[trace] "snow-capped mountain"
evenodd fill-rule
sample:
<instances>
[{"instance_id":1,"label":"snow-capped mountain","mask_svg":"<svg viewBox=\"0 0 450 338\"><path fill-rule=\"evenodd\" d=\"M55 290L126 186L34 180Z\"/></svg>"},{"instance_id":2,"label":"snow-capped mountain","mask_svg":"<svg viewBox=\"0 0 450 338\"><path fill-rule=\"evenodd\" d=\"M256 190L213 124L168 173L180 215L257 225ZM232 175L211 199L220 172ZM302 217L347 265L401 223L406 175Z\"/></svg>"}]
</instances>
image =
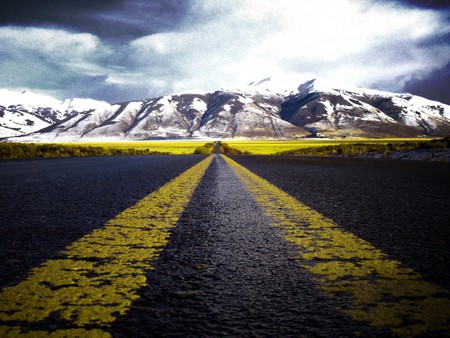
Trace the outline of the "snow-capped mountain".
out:
<instances>
[{"instance_id":1,"label":"snow-capped mountain","mask_svg":"<svg viewBox=\"0 0 450 338\"><path fill-rule=\"evenodd\" d=\"M450 134L450 106L413 95L392 93L363 89L323 86L314 79L302 84L295 90L275 90L270 87L270 77L242 89L217 91L213 93L172 95L111 105L94 101L70 101L60 102L52 108L32 107L33 116L47 123L40 131L26 137L35 140L56 141L111 139L194 138L233 138L237 137L258 138L292 138L309 136L328 137L364 136L377 137L445 136ZM57 117L53 121L40 111L58 112L66 115L48 114ZM3 110L3 119L13 109L9 106ZM26 114L17 108L25 105L14 105L16 111Z\"/></svg>"},{"instance_id":2,"label":"snow-capped mountain","mask_svg":"<svg viewBox=\"0 0 450 338\"><path fill-rule=\"evenodd\" d=\"M267 137L276 138L301 137L310 134L301 128L281 119L278 113L284 98L276 95L264 95L256 93L249 94L241 92L218 91L210 94L193 94L171 95L148 100L136 101L113 105L75 116L67 120L45 129L35 135L36 138L49 140L100 139L98 138L123 139L182 138L200 138Z\"/></svg>"},{"instance_id":3,"label":"snow-capped mountain","mask_svg":"<svg viewBox=\"0 0 450 338\"><path fill-rule=\"evenodd\" d=\"M77 115L103 107L110 106L105 102L88 99L69 99L62 102L50 96L46 95L38 94L27 91L17 92L5 89L0 89L0 137L7 137L24 135L41 130L73 116Z\"/></svg>"},{"instance_id":4,"label":"snow-capped mountain","mask_svg":"<svg viewBox=\"0 0 450 338\"><path fill-rule=\"evenodd\" d=\"M450 134L450 106L445 104L409 94L402 94L355 88L326 88L315 86L315 81L311 80L299 87L299 92L290 96L285 100L280 114L283 119L304 128L315 135L335 137L340 136L397 136L401 137L425 135L434 136L444 136Z\"/></svg>"}]
</instances>

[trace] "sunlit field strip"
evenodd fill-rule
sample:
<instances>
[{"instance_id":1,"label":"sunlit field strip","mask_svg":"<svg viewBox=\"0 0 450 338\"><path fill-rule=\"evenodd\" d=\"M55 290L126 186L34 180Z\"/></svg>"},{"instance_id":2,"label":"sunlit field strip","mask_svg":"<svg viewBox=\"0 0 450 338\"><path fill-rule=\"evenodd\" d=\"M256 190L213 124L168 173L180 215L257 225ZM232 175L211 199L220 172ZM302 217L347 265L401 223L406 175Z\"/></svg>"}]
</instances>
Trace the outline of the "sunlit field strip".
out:
<instances>
[{"instance_id":1,"label":"sunlit field strip","mask_svg":"<svg viewBox=\"0 0 450 338\"><path fill-rule=\"evenodd\" d=\"M0 337L26 336L33 337L62 336L97 337L109 337L108 328L110 324L129 309L133 300L138 298L137 290L146 284L146 271L153 269L152 263L167 243L170 235L170 229L174 227L211 162L214 156L209 156L156 191L147 196L106 223L104 227L96 230L75 242L60 253L58 258L53 259L32 270L27 279L15 286L4 288L0 294ZM41 327L47 328L58 327L52 332L43 331ZM21 326L25 327L29 331L23 331Z\"/></svg>"},{"instance_id":2,"label":"sunlit field strip","mask_svg":"<svg viewBox=\"0 0 450 338\"><path fill-rule=\"evenodd\" d=\"M319 289L330 295L331 299L339 294L347 296L347 306L339 309L352 320L365 322L374 327L390 329L394 335L409 337L431 333L450 332L450 293L445 289L423 280L419 274L411 269L392 259L369 243L349 232L342 229L330 219L301 203L291 196L232 160L224 156L227 162L261 206L266 216L273 220L272 225L283 228L285 240L297 246L300 266L314 275Z\"/></svg>"},{"instance_id":3,"label":"sunlit field strip","mask_svg":"<svg viewBox=\"0 0 450 338\"><path fill-rule=\"evenodd\" d=\"M140 149L144 150L149 149L150 151L165 152L172 154L193 154L196 148L205 144L208 141L188 141L184 140L180 141L176 140L166 140L162 141L158 140L154 140L150 141L122 141L100 142L74 142L62 143L60 144L79 146L79 145L96 147L100 147L122 149Z\"/></svg>"},{"instance_id":4,"label":"sunlit field strip","mask_svg":"<svg viewBox=\"0 0 450 338\"><path fill-rule=\"evenodd\" d=\"M327 146L331 145L363 143L372 144L380 144L410 142L423 142L431 139L421 138L400 138L378 139L356 138L350 139L307 139L285 140L229 140L223 141L231 147L251 154L260 155L269 155L281 152L305 148Z\"/></svg>"}]
</instances>

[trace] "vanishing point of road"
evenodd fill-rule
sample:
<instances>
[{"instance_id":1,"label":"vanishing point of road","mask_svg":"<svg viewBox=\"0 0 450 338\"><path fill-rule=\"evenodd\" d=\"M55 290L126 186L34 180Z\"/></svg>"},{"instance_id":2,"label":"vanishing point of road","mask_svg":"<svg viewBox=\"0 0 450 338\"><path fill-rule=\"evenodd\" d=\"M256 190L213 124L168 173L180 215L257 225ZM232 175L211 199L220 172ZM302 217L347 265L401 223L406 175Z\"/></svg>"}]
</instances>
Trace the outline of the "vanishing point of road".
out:
<instances>
[{"instance_id":1,"label":"vanishing point of road","mask_svg":"<svg viewBox=\"0 0 450 338\"><path fill-rule=\"evenodd\" d=\"M205 156L141 156L0 161L0 337L371 337L441 337L450 335L450 227L450 167L448 163L325 158L214 155Z\"/></svg>"}]
</instances>

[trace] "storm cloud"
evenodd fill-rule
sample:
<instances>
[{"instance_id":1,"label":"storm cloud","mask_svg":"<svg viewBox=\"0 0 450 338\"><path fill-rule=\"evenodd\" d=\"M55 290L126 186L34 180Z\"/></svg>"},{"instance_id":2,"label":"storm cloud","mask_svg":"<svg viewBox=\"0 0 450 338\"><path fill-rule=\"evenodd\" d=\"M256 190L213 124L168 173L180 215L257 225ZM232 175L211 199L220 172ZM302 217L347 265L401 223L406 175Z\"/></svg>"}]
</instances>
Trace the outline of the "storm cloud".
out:
<instances>
[{"instance_id":1,"label":"storm cloud","mask_svg":"<svg viewBox=\"0 0 450 338\"><path fill-rule=\"evenodd\" d=\"M315 76L336 83L402 92L407 91L445 102L450 104L450 95L448 91L450 43L450 7L441 1L297 0L264 1L258 0L167 0L55 1L7 0L0 15L0 87L12 89L26 89L53 95L61 99L78 96L95 98L115 102L189 91L209 91L225 88L234 88L269 77L281 79L281 86L292 87Z\"/></svg>"}]
</instances>

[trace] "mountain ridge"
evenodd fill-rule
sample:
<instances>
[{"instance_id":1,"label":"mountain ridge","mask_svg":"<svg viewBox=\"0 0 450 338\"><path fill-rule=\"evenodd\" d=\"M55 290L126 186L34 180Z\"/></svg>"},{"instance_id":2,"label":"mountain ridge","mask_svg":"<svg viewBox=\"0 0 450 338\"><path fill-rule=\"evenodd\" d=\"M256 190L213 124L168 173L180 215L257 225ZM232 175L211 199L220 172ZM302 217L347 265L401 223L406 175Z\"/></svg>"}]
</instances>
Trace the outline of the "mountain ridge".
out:
<instances>
[{"instance_id":1,"label":"mountain ridge","mask_svg":"<svg viewBox=\"0 0 450 338\"><path fill-rule=\"evenodd\" d=\"M66 100L53 107L42 107L30 106L25 110L26 104L3 105L0 91L0 134L5 137L24 135L23 139L39 141L73 141L103 139L120 140L137 140L161 138L284 138L317 137L386 137L445 136L450 135L450 105L413 95L379 91L368 89L339 87L333 88L320 86L315 79L302 83L296 90L274 91L262 86L270 85L271 78L266 78L243 89L221 90L210 93L196 93L174 94L159 97L112 104L86 99ZM15 114L22 117L22 124L26 125L31 118L46 122L39 125L35 121L36 130L24 128L11 135L5 135L5 116Z\"/></svg>"}]
</instances>

